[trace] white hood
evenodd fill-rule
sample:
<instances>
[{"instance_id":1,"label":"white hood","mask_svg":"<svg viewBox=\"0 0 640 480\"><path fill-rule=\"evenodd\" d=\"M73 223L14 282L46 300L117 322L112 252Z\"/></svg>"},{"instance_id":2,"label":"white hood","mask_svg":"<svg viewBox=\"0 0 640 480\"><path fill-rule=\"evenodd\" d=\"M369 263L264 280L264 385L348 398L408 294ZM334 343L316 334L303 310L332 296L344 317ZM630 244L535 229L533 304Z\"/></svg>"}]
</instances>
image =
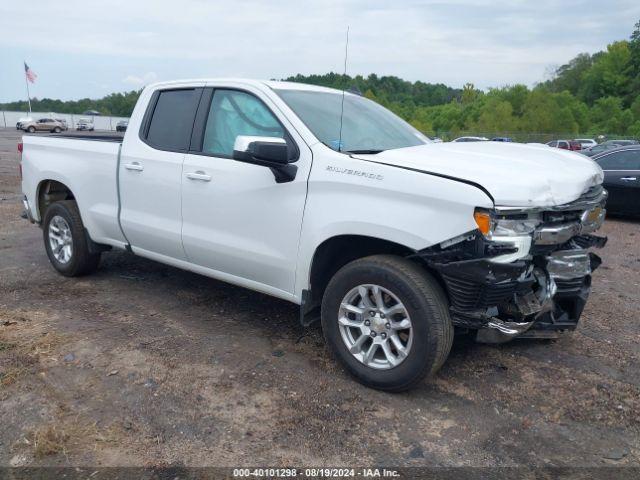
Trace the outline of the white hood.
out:
<instances>
[{"instance_id":1,"label":"white hood","mask_svg":"<svg viewBox=\"0 0 640 480\"><path fill-rule=\"evenodd\" d=\"M580 154L546 146L532 146L513 143L493 142L446 143L433 143L412 147L385 151L374 155L354 155L354 157L450 176L474 182L484 187L493 196L496 206L548 206L561 205L575 200L591 186L602 183L603 175L601 168L591 159Z\"/></svg>"}]
</instances>

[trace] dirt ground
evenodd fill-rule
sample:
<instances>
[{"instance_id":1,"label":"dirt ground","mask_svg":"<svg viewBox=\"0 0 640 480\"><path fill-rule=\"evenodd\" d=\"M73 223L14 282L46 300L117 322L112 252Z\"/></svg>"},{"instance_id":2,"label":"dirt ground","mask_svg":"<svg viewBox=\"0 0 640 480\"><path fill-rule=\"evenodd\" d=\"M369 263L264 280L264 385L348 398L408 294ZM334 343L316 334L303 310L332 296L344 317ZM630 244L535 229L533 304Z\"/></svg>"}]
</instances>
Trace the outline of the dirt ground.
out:
<instances>
[{"instance_id":1,"label":"dirt ground","mask_svg":"<svg viewBox=\"0 0 640 480\"><path fill-rule=\"evenodd\" d=\"M45 256L41 230L19 217L21 212L16 146L19 132L0 129L0 466L85 465L104 466L181 464L191 466L285 465L502 466L640 466L640 221L608 219L604 229L610 243L600 253L605 263L594 275L592 295L578 331L554 341L519 340L502 346L485 346L457 337L450 358L438 375L407 394L386 394L365 388L352 380L327 354L319 327L300 328L296 305L119 252L105 253L98 273L81 279L68 279L56 274Z\"/></svg>"}]
</instances>

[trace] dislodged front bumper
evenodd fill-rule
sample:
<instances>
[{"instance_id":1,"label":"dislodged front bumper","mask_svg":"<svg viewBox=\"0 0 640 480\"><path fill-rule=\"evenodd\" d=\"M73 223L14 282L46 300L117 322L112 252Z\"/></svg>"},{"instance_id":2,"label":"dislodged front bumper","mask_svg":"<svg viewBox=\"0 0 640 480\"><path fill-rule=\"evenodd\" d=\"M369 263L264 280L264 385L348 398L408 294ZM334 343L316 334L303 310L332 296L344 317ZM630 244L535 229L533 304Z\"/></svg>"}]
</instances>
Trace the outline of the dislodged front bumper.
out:
<instances>
[{"instance_id":1,"label":"dislodged front bumper","mask_svg":"<svg viewBox=\"0 0 640 480\"><path fill-rule=\"evenodd\" d=\"M456 327L478 330L478 340L499 343L515 337L555 337L558 332L575 329L588 298L592 273L601 263L600 258L587 249L603 247L607 239L590 233L599 228L604 217L603 200L607 198L605 192L590 202L575 202L562 211L560 207L547 217L553 220L542 225L532 234L529 242L516 241L512 243L490 241L477 231L461 238L418 252L417 256L439 273L449 295L452 321Z\"/></svg>"}]
</instances>

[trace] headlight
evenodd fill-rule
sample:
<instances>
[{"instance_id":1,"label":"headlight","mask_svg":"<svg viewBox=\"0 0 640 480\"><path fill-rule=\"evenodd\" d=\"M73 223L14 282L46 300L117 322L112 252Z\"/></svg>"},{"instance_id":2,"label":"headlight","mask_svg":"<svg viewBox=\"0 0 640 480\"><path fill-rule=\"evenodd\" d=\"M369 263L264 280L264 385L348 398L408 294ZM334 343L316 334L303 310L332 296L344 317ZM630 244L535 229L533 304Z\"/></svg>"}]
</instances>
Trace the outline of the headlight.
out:
<instances>
[{"instance_id":1,"label":"headlight","mask_svg":"<svg viewBox=\"0 0 640 480\"><path fill-rule=\"evenodd\" d=\"M503 215L498 215L493 211L481 209L476 209L474 213L474 218L479 229L482 234L489 239L496 237L515 237L531 235L540 223L540 219L536 217L532 217L526 213L509 216Z\"/></svg>"}]
</instances>

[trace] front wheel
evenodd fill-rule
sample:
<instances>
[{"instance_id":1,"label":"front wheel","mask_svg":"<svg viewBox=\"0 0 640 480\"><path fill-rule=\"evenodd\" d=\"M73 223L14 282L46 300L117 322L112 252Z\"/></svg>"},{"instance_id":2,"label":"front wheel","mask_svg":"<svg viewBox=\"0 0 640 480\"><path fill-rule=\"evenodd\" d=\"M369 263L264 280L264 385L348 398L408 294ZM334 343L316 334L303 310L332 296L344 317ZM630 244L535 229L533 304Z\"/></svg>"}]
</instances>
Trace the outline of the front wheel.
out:
<instances>
[{"instance_id":1,"label":"front wheel","mask_svg":"<svg viewBox=\"0 0 640 480\"><path fill-rule=\"evenodd\" d=\"M378 255L364 258L351 262L338 271L331 280L325 291L322 304L322 327L325 338L333 353L353 376L365 385L385 391L401 391L409 389L428 375L435 373L447 359L453 340L453 327L449 316L446 296L437 281L426 271L412 262L403 258L389 255Z\"/></svg>"},{"instance_id":2,"label":"front wheel","mask_svg":"<svg viewBox=\"0 0 640 480\"><path fill-rule=\"evenodd\" d=\"M55 127L53 131L53 133L61 133L61 128L59 127Z\"/></svg>"},{"instance_id":3,"label":"front wheel","mask_svg":"<svg viewBox=\"0 0 640 480\"><path fill-rule=\"evenodd\" d=\"M36 127L31 126L29 127L28 127L27 131L30 133L34 133L36 129L34 128Z\"/></svg>"},{"instance_id":4,"label":"front wheel","mask_svg":"<svg viewBox=\"0 0 640 480\"><path fill-rule=\"evenodd\" d=\"M88 242L85 231L76 202L72 200L66 200L53 203L46 210L43 223L43 234L46 251L51 263L56 270L63 275L71 277L84 275L96 271L100 258L100 253L90 253Z\"/></svg>"}]
</instances>

